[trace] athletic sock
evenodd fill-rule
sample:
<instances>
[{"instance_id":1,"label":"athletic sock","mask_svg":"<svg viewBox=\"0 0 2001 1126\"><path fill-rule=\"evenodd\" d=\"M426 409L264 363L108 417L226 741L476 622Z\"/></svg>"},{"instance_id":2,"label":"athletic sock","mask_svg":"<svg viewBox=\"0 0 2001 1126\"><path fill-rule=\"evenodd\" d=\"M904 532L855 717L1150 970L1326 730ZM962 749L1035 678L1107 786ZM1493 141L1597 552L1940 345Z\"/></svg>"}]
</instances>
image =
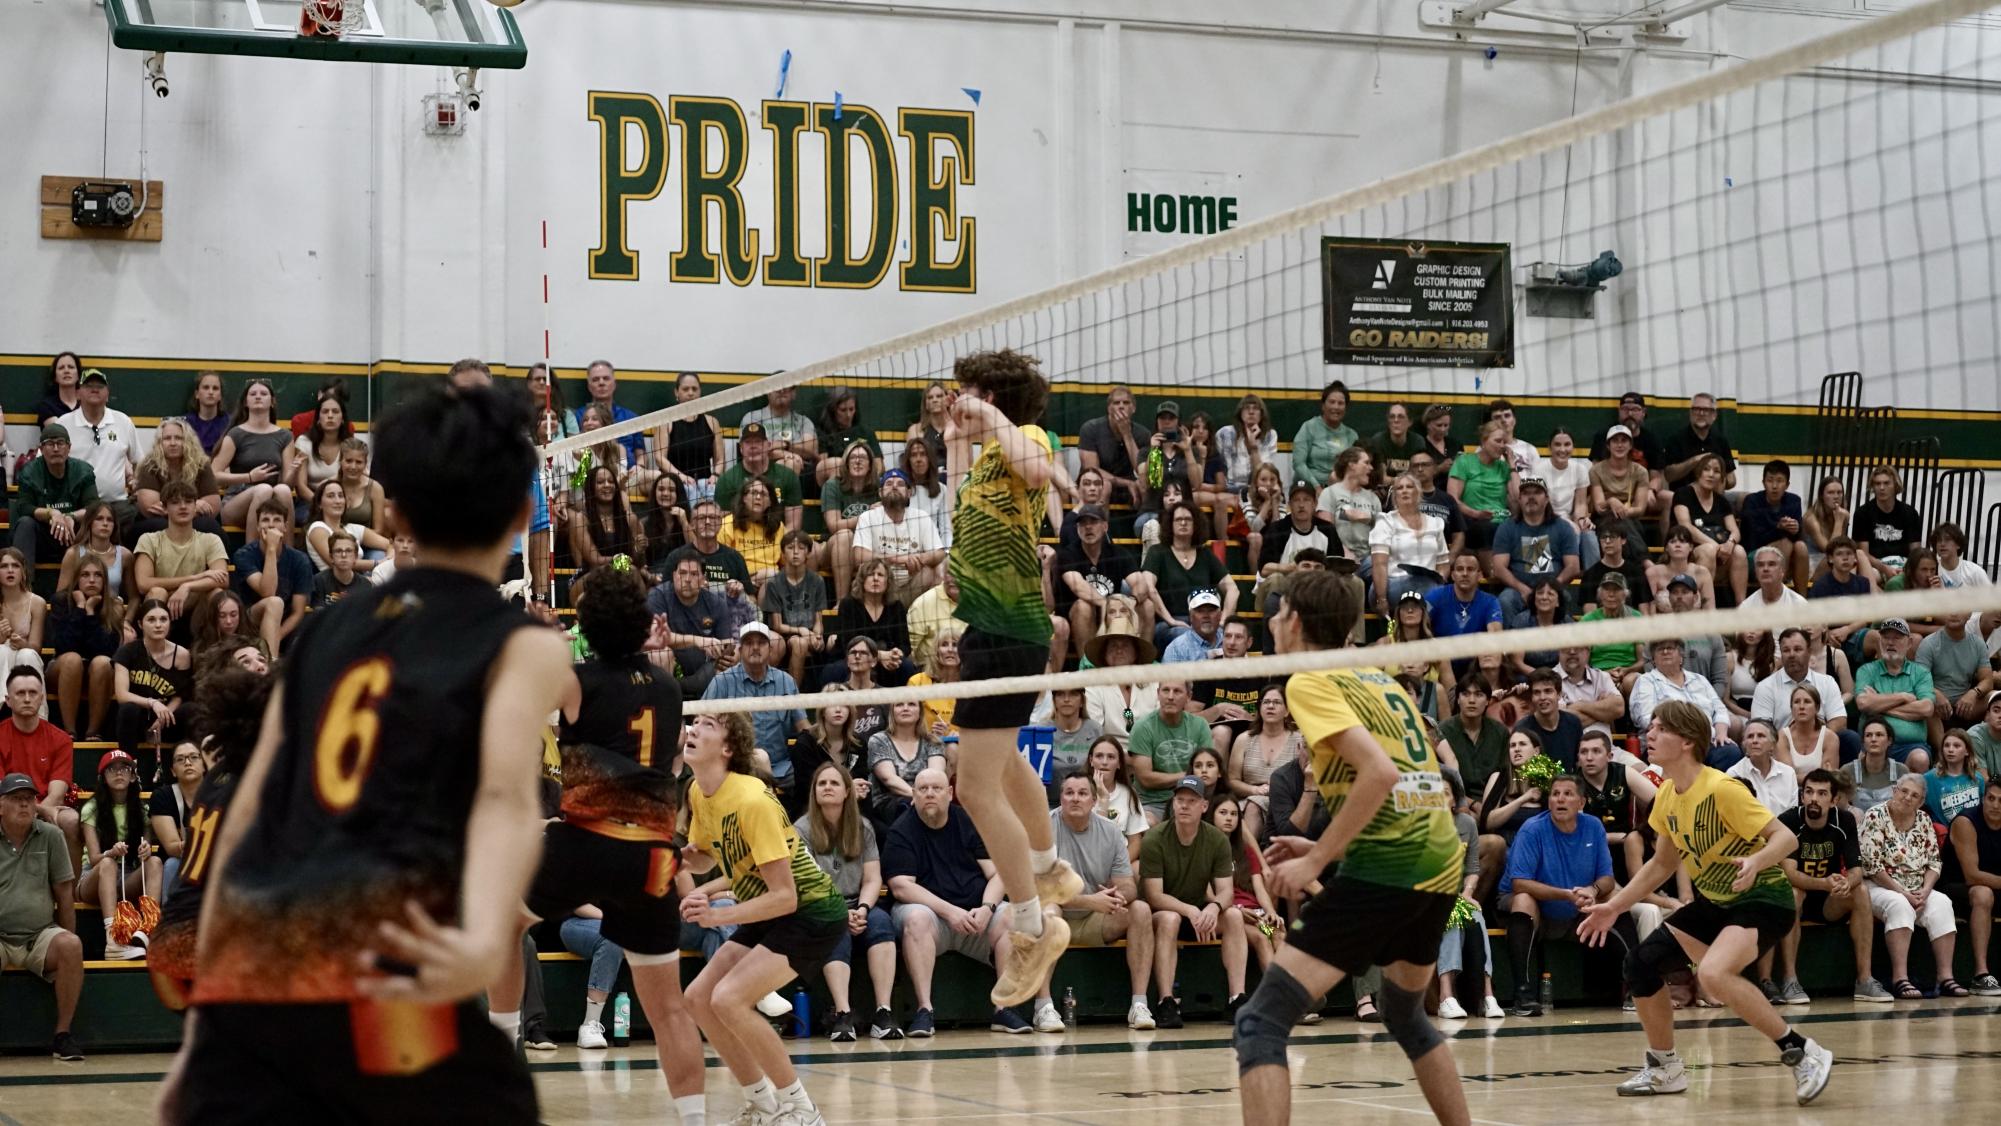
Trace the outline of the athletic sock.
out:
<instances>
[{"instance_id":1,"label":"athletic sock","mask_svg":"<svg viewBox=\"0 0 2001 1126\"><path fill-rule=\"evenodd\" d=\"M811 1112L815 1107L803 1086L803 1080L796 1079L793 1083L786 1087L777 1090L777 1099L781 1106Z\"/></svg>"},{"instance_id":2,"label":"athletic sock","mask_svg":"<svg viewBox=\"0 0 2001 1126\"><path fill-rule=\"evenodd\" d=\"M1526 913L1510 912L1506 926L1507 938L1518 997L1533 996L1531 965L1536 924Z\"/></svg>"},{"instance_id":3,"label":"athletic sock","mask_svg":"<svg viewBox=\"0 0 2001 1126\"><path fill-rule=\"evenodd\" d=\"M675 1097L673 1101L679 1118L680 1126L706 1126L705 1096L701 1094Z\"/></svg>"},{"instance_id":4,"label":"athletic sock","mask_svg":"<svg viewBox=\"0 0 2001 1126\"><path fill-rule=\"evenodd\" d=\"M606 1002L602 1001L586 1001L585 1023L601 1023L602 1015Z\"/></svg>"},{"instance_id":5,"label":"athletic sock","mask_svg":"<svg viewBox=\"0 0 2001 1126\"><path fill-rule=\"evenodd\" d=\"M522 1020L520 1010L508 1012L489 1011L488 1016L489 1022L496 1028L511 1037L518 1036L521 1030Z\"/></svg>"},{"instance_id":6,"label":"athletic sock","mask_svg":"<svg viewBox=\"0 0 2001 1126\"><path fill-rule=\"evenodd\" d=\"M1647 1059L1650 1066L1663 1067L1679 1062L1677 1049L1657 1050L1649 1048L1647 1052Z\"/></svg>"},{"instance_id":7,"label":"athletic sock","mask_svg":"<svg viewBox=\"0 0 2001 1126\"><path fill-rule=\"evenodd\" d=\"M1030 850L1031 865L1033 873L1039 875L1047 872L1058 863L1058 855L1053 845L1048 849L1039 850L1035 849Z\"/></svg>"},{"instance_id":8,"label":"athletic sock","mask_svg":"<svg viewBox=\"0 0 2001 1126\"><path fill-rule=\"evenodd\" d=\"M1782 1052L1805 1049L1806 1040L1793 1027L1788 1026L1786 1033L1774 1041Z\"/></svg>"},{"instance_id":9,"label":"athletic sock","mask_svg":"<svg viewBox=\"0 0 2001 1126\"><path fill-rule=\"evenodd\" d=\"M1147 1004L1147 997L1143 994L1134 994L1131 999L1131 1004L1136 1004L1143 1005Z\"/></svg>"},{"instance_id":10,"label":"athletic sock","mask_svg":"<svg viewBox=\"0 0 2001 1126\"><path fill-rule=\"evenodd\" d=\"M760 1078L756 1084L741 1087L745 1101L760 1111L770 1115L775 1115L778 1109L777 1092L771 1081L767 1078Z\"/></svg>"},{"instance_id":11,"label":"athletic sock","mask_svg":"<svg viewBox=\"0 0 2001 1126\"><path fill-rule=\"evenodd\" d=\"M1022 902L1011 905L1012 931L1030 938L1039 937L1042 932L1041 905L1038 897L1030 897Z\"/></svg>"}]
</instances>

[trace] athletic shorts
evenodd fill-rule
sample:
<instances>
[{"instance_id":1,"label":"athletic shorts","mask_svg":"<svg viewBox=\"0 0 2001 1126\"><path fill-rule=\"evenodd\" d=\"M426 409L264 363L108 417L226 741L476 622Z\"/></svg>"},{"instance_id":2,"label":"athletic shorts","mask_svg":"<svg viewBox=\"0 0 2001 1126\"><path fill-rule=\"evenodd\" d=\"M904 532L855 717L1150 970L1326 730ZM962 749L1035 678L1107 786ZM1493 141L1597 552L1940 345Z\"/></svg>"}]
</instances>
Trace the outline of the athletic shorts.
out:
<instances>
[{"instance_id":1,"label":"athletic shorts","mask_svg":"<svg viewBox=\"0 0 2001 1126\"><path fill-rule=\"evenodd\" d=\"M959 643L962 681L982 681L1008 677L1038 675L1046 670L1049 646L993 634L969 626L964 630ZM954 714L954 724L963 731L998 729L1016 731L1030 720L1037 698L1036 692L959 699Z\"/></svg>"},{"instance_id":2,"label":"athletic shorts","mask_svg":"<svg viewBox=\"0 0 2001 1126\"><path fill-rule=\"evenodd\" d=\"M265 1126L273 1122L346 1123L477 1122L485 1124L533 1124L540 1118L531 1076L504 1035L488 1022L484 1008L471 1002L450 1006L357 1004L216 1004L199 1006L177 1083L163 1100L162 1122L208 1126Z\"/></svg>"},{"instance_id":3,"label":"athletic shorts","mask_svg":"<svg viewBox=\"0 0 2001 1126\"><path fill-rule=\"evenodd\" d=\"M1758 951L1761 955L1773 949L1790 933L1798 917L1792 909L1764 903L1753 902L1719 905L1697 892L1691 902L1675 911L1664 920L1666 925L1706 945L1713 943L1723 930L1729 927L1744 927L1757 931Z\"/></svg>"},{"instance_id":4,"label":"athletic shorts","mask_svg":"<svg viewBox=\"0 0 2001 1126\"><path fill-rule=\"evenodd\" d=\"M727 941L750 948L763 947L785 957L789 965L802 977L824 965L846 930L845 914L839 919L820 920L789 914L778 918L740 925Z\"/></svg>"},{"instance_id":5,"label":"athletic shorts","mask_svg":"<svg viewBox=\"0 0 2001 1126\"><path fill-rule=\"evenodd\" d=\"M1456 896L1399 888L1337 876L1304 905L1288 934L1287 944L1352 976L1366 972L1371 967L1400 962L1423 966L1435 964Z\"/></svg>"},{"instance_id":6,"label":"athletic shorts","mask_svg":"<svg viewBox=\"0 0 2001 1126\"><path fill-rule=\"evenodd\" d=\"M527 909L540 918L559 920L569 917L579 905L594 904L603 911L602 936L632 954L665 955L679 952L681 923L674 885L678 854L670 842L658 840L623 840L561 821L546 826L543 857L526 896Z\"/></svg>"}]
</instances>

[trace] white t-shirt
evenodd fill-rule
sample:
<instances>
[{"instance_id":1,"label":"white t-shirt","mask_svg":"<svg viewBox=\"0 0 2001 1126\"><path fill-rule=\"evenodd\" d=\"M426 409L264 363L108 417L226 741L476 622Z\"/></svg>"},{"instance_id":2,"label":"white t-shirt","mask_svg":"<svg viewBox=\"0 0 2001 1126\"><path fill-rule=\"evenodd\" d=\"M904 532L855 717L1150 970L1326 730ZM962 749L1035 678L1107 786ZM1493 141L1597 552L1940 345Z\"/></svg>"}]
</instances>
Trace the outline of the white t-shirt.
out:
<instances>
[{"instance_id":1,"label":"white t-shirt","mask_svg":"<svg viewBox=\"0 0 2001 1126\"><path fill-rule=\"evenodd\" d=\"M334 528L322 520L314 522L309 528L306 540L306 550L316 571L327 570L331 565L330 561L319 556L313 542L311 533L316 530L326 530L330 535ZM361 552L361 542L364 526L358 523L346 523L340 529L355 539L357 555Z\"/></svg>"},{"instance_id":2,"label":"white t-shirt","mask_svg":"<svg viewBox=\"0 0 2001 1126\"><path fill-rule=\"evenodd\" d=\"M1590 462L1582 457L1573 455L1563 469L1557 469L1547 457L1537 457L1532 474L1543 478L1547 485L1552 511L1567 521L1573 516L1575 496L1578 490L1583 489L1588 493Z\"/></svg>"},{"instance_id":3,"label":"white t-shirt","mask_svg":"<svg viewBox=\"0 0 2001 1126\"><path fill-rule=\"evenodd\" d=\"M139 462L138 432L130 417L123 412L107 407L95 428L84 419L83 410L79 408L54 420L67 427L71 443L71 457L79 459L90 465L94 474L98 496L105 501L124 501L130 499L127 484L127 469Z\"/></svg>"},{"instance_id":4,"label":"white t-shirt","mask_svg":"<svg viewBox=\"0 0 2001 1126\"><path fill-rule=\"evenodd\" d=\"M1422 515L1422 530L1412 530L1401 516L1394 512L1385 512L1378 518L1370 531L1368 544L1370 553L1385 552L1391 567L1420 566L1442 573L1447 569L1446 539L1443 519L1429 515Z\"/></svg>"},{"instance_id":5,"label":"white t-shirt","mask_svg":"<svg viewBox=\"0 0 2001 1126\"><path fill-rule=\"evenodd\" d=\"M880 505L869 509L858 520L853 541L855 548L867 550L877 555L908 555L943 550L944 546L938 534L934 520L907 508L900 522L893 520ZM900 583L908 579L908 568L891 563L892 580Z\"/></svg>"}]
</instances>

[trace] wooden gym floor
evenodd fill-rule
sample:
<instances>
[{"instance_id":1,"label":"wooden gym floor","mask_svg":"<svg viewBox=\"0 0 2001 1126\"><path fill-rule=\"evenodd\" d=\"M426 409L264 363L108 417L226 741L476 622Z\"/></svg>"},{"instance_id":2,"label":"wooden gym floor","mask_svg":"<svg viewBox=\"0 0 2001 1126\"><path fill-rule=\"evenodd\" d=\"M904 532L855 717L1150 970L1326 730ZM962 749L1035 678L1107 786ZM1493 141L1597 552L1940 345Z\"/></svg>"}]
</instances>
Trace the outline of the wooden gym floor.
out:
<instances>
[{"instance_id":1,"label":"wooden gym floor","mask_svg":"<svg viewBox=\"0 0 2001 1126\"><path fill-rule=\"evenodd\" d=\"M1820 1126L1869 1126L1891 1121L1997 1122L2001 1111L2001 1003L1977 998L1886 1007L1826 999L1790 1013L1802 1030L1836 1051L1838 1060L1828 1092L1806 1111L1794 1107L1790 1074L1778 1066L1774 1046L1726 1015L1683 1014L1679 1046L1695 1071L1686 1096L1648 1100L1617 1100L1611 1087L1637 1064L1643 1044L1634 1018L1609 1009L1563 1009L1541 1019L1445 1021L1476 1122L1504 1126L1583 1122L1683 1121L1699 1113L1707 1126L1794 1119ZM829 1123L1036 1123L1218 1126L1239 1120L1227 1026L1205 1022L1177 1032L1134 1033L1117 1026L1093 1025L1061 1035L1006 1036L981 1030L944 1032L932 1041L800 1045L794 1057ZM1293 1036L1296 1123L1408 1123L1429 1115L1396 1045L1338 1016ZM0 1058L0 1126L144 1121L168 1056L99 1054L79 1065L26 1056ZM674 1122L673 1110L648 1044L583 1054L570 1047L531 1060L546 1120L552 1123ZM710 1057L711 1121L726 1120L738 1103L730 1079Z\"/></svg>"}]
</instances>

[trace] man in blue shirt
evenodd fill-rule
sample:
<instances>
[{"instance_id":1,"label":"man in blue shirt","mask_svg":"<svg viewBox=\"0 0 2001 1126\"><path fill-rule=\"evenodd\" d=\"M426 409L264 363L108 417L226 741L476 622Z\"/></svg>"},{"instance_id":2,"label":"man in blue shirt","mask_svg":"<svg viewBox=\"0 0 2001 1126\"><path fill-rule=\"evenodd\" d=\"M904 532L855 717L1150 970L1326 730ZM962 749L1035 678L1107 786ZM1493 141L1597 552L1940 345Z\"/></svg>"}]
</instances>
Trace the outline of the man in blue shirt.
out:
<instances>
[{"instance_id":1,"label":"man in blue shirt","mask_svg":"<svg viewBox=\"0 0 2001 1126\"><path fill-rule=\"evenodd\" d=\"M714 676L703 693L703 699L770 698L797 694L797 684L788 672L770 667L771 647L776 634L760 620L746 623L738 633L738 664ZM792 735L808 725L803 709L775 710L768 709L751 712L756 746L767 753L781 797L786 798L789 813L804 797L794 793L793 767L787 748Z\"/></svg>"},{"instance_id":2,"label":"man in blue shirt","mask_svg":"<svg viewBox=\"0 0 2001 1126\"><path fill-rule=\"evenodd\" d=\"M612 364L605 360L595 360L588 366L586 383L591 402L575 409L574 418L577 428L581 432L585 410L594 405L606 414L612 425L638 417L635 412L615 402L616 373ZM633 434L617 439L636 464L643 463L647 455L644 434Z\"/></svg>"},{"instance_id":3,"label":"man in blue shirt","mask_svg":"<svg viewBox=\"0 0 2001 1126\"><path fill-rule=\"evenodd\" d=\"M648 609L656 618L665 617L668 630L667 645L673 650L683 699L701 697L718 671L734 662L728 622L729 608L724 598L707 587L700 557L684 552L674 557L669 580L652 589L647 598Z\"/></svg>"},{"instance_id":4,"label":"man in blue shirt","mask_svg":"<svg viewBox=\"0 0 2001 1126\"><path fill-rule=\"evenodd\" d=\"M1480 590L1481 565L1478 555L1470 550L1462 550L1453 556L1450 568L1451 585L1434 589L1425 595L1434 634L1442 638L1478 632L1499 632L1505 627L1500 602L1492 595ZM1471 665L1470 658L1454 661L1455 674L1462 677Z\"/></svg>"},{"instance_id":5,"label":"man in blue shirt","mask_svg":"<svg viewBox=\"0 0 2001 1126\"><path fill-rule=\"evenodd\" d=\"M1779 550L1796 587L1808 586L1808 551L1803 530L1803 500L1789 491L1791 472L1789 464L1781 459L1772 459L1763 468L1761 492L1746 494L1742 499L1738 516L1744 549L1754 556L1763 547L1771 545Z\"/></svg>"},{"instance_id":6,"label":"man in blue shirt","mask_svg":"<svg viewBox=\"0 0 2001 1126\"><path fill-rule=\"evenodd\" d=\"M257 536L248 539L233 557L237 592L249 608L250 625L258 628L269 614L281 614L278 636L282 642L303 619L314 584L315 571L306 553L286 545L287 529L292 516L288 502L274 498L266 500L256 511Z\"/></svg>"},{"instance_id":7,"label":"man in blue shirt","mask_svg":"<svg viewBox=\"0 0 2001 1126\"><path fill-rule=\"evenodd\" d=\"M1498 887L1499 899L1509 909L1507 934L1517 998L1512 1015L1542 1016L1538 995L1540 968L1535 957L1537 940L1574 939L1581 911L1602 901L1614 892L1611 857L1602 821L1578 816L1584 802L1578 778L1567 774L1553 779L1546 797L1547 810L1526 822L1509 847L1505 871ZM1630 915L1621 917L1613 931L1623 945L1609 943L1606 948L1621 958L1639 939Z\"/></svg>"},{"instance_id":8,"label":"man in blue shirt","mask_svg":"<svg viewBox=\"0 0 2001 1126\"><path fill-rule=\"evenodd\" d=\"M1205 660L1215 654L1222 646L1221 612L1221 597L1213 590L1204 589L1192 592L1188 599L1190 629L1179 632L1167 647L1161 659L1163 663L1170 663Z\"/></svg>"}]
</instances>

